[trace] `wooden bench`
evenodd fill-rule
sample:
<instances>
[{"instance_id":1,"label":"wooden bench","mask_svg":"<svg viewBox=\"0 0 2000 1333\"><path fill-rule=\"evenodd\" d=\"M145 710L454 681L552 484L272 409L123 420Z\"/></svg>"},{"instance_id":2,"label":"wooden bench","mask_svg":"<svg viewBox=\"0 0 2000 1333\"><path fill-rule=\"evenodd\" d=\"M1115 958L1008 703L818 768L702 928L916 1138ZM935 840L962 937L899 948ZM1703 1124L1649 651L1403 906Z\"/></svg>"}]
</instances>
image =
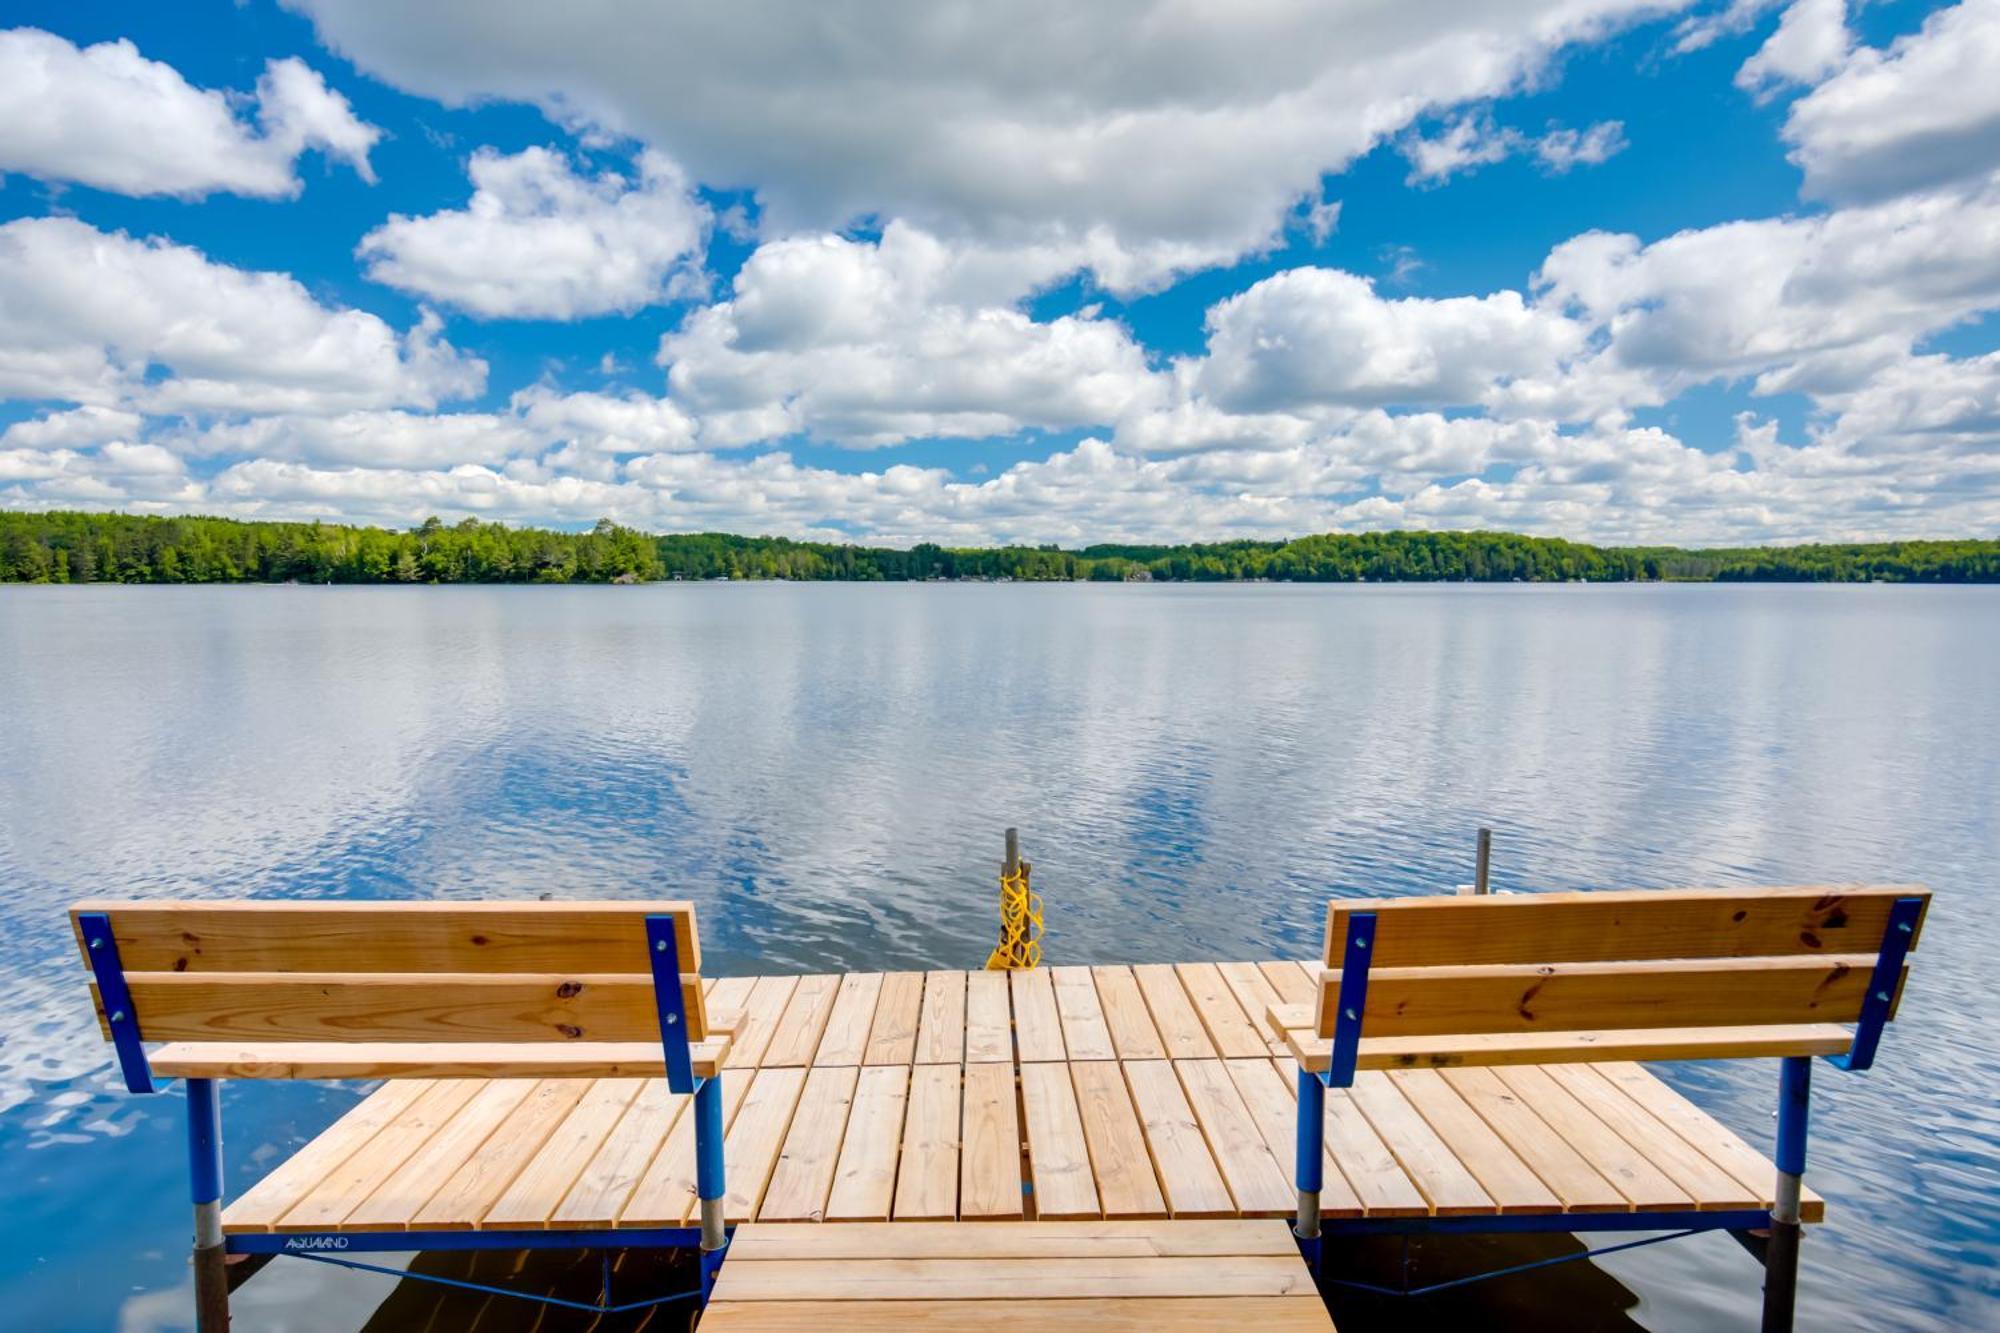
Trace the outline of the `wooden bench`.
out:
<instances>
[{"instance_id":1,"label":"wooden bench","mask_svg":"<svg viewBox=\"0 0 2000 1333\"><path fill-rule=\"evenodd\" d=\"M686 902L86 902L71 912L100 1024L131 1091L154 1092L160 1079L185 1079L199 1328L207 1333L227 1328L229 1284L221 1212L221 1123L217 1079L663 1078L673 1093L693 1097L705 1290L725 1244L721 1071L732 1021L706 1012L694 908ZM486 1231L479 1239L494 1248L525 1248L521 1237ZM584 1247L599 1237L543 1232L536 1240Z\"/></svg>"},{"instance_id":2,"label":"wooden bench","mask_svg":"<svg viewBox=\"0 0 2000 1333\"><path fill-rule=\"evenodd\" d=\"M1790 1329L1796 1276L1811 1062L1815 1055L1854 1072L1871 1065L1885 1024L1894 1017L1930 895L1922 887L1665 890L1335 901L1330 907L1315 1005L1271 1005L1265 1017L1299 1062L1296 1235L1311 1243L1320 1236L1326 1089L1351 1087L1358 1071L1501 1065L1766 1057L1781 1059L1775 1202L1768 1215L1764 1327ZM1672 1219L1675 1225L1702 1226L1699 1216Z\"/></svg>"}]
</instances>

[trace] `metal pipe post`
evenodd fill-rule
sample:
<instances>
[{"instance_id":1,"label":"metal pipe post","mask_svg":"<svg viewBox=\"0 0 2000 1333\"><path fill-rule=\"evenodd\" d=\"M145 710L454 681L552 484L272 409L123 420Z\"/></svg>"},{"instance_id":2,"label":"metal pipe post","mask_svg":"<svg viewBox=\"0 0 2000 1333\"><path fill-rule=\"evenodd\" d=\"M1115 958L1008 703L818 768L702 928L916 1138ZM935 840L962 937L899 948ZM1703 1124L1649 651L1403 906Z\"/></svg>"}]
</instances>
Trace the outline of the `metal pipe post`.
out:
<instances>
[{"instance_id":1,"label":"metal pipe post","mask_svg":"<svg viewBox=\"0 0 2000 1333\"><path fill-rule=\"evenodd\" d=\"M702 1301L706 1300L727 1241L724 1219L725 1169L721 1083L719 1074L701 1081L696 1088L694 1103L697 1157L697 1190L700 1200Z\"/></svg>"},{"instance_id":2,"label":"metal pipe post","mask_svg":"<svg viewBox=\"0 0 2000 1333\"><path fill-rule=\"evenodd\" d=\"M1316 1241L1320 1235L1320 1197L1323 1184L1324 1098L1325 1086L1317 1075L1301 1066L1298 1071L1298 1116L1296 1136L1295 1174L1298 1208L1295 1236L1302 1241Z\"/></svg>"},{"instance_id":3,"label":"metal pipe post","mask_svg":"<svg viewBox=\"0 0 2000 1333\"><path fill-rule=\"evenodd\" d=\"M221 1218L222 1173L220 1105L215 1083L209 1079L188 1079L186 1089L190 1194L194 1212L193 1265L198 1333L225 1333L230 1324L228 1281Z\"/></svg>"},{"instance_id":4,"label":"metal pipe post","mask_svg":"<svg viewBox=\"0 0 2000 1333\"><path fill-rule=\"evenodd\" d=\"M1018 872L1020 863L1018 829L1010 826L1005 831L1005 851L1003 863L1003 872L1010 877Z\"/></svg>"},{"instance_id":5,"label":"metal pipe post","mask_svg":"<svg viewBox=\"0 0 2000 1333\"><path fill-rule=\"evenodd\" d=\"M1490 827L1482 827L1478 830L1475 875L1473 891L1475 895L1485 895L1490 892L1489 877L1492 833Z\"/></svg>"},{"instance_id":6,"label":"metal pipe post","mask_svg":"<svg viewBox=\"0 0 2000 1333\"><path fill-rule=\"evenodd\" d=\"M1761 1327L1765 1333L1790 1333L1793 1329L1801 1232L1800 1203L1809 1118L1811 1057L1785 1057L1781 1062L1776 1158L1777 1173L1774 1207L1771 1211L1771 1234L1766 1249L1764 1301Z\"/></svg>"}]
</instances>

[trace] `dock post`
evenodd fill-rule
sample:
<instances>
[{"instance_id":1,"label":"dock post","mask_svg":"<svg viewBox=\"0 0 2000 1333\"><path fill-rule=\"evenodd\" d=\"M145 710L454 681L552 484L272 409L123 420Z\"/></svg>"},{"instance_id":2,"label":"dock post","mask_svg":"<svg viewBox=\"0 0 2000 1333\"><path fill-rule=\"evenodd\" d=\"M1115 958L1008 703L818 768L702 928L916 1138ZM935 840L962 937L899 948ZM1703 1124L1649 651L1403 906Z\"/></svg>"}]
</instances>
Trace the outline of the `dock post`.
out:
<instances>
[{"instance_id":1,"label":"dock post","mask_svg":"<svg viewBox=\"0 0 2000 1333\"><path fill-rule=\"evenodd\" d=\"M1298 1071L1298 1112L1295 1165L1298 1208L1294 1235L1309 1246L1308 1258L1316 1267L1320 1234L1320 1197L1323 1184L1324 1156L1324 1085L1317 1074L1301 1066Z\"/></svg>"},{"instance_id":2,"label":"dock post","mask_svg":"<svg viewBox=\"0 0 2000 1333\"><path fill-rule=\"evenodd\" d=\"M701 1080L694 1094L697 1157L697 1190L700 1201L701 1235L700 1245L701 1300L705 1304L721 1261L721 1253L727 1245L724 1214L725 1175L724 1162L724 1135L720 1074Z\"/></svg>"},{"instance_id":3,"label":"dock post","mask_svg":"<svg viewBox=\"0 0 2000 1333\"><path fill-rule=\"evenodd\" d=\"M1801 1179L1805 1167L1811 1067L1811 1058L1795 1056L1781 1060L1776 1158L1777 1176L1770 1238L1766 1247L1764 1301L1761 1327L1764 1333L1792 1333L1794 1319L1801 1226L1800 1217Z\"/></svg>"},{"instance_id":4,"label":"dock post","mask_svg":"<svg viewBox=\"0 0 2000 1333\"><path fill-rule=\"evenodd\" d=\"M224 1236L221 1227L222 1166L220 1105L213 1079L188 1079L185 1084L191 1200L195 1219L192 1258L198 1333L225 1333L230 1324L229 1293Z\"/></svg>"},{"instance_id":5,"label":"dock post","mask_svg":"<svg viewBox=\"0 0 2000 1333\"><path fill-rule=\"evenodd\" d=\"M1489 880L1492 832L1491 827L1482 827L1478 829L1477 842L1475 876L1473 891L1474 895L1486 895L1490 893Z\"/></svg>"}]
</instances>

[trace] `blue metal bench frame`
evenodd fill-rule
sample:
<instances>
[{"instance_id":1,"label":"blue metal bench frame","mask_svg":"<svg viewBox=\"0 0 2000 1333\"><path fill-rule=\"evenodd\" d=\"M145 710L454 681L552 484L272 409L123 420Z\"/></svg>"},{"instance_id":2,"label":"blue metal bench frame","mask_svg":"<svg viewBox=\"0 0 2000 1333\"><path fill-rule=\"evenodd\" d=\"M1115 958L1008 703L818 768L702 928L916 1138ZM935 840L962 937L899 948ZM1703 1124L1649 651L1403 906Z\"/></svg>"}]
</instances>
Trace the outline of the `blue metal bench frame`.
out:
<instances>
[{"instance_id":1,"label":"blue metal bench frame","mask_svg":"<svg viewBox=\"0 0 2000 1333\"><path fill-rule=\"evenodd\" d=\"M226 1310L225 1256L287 1256L590 1312L618 1313L690 1299L705 1303L726 1250L724 1132L720 1076L694 1076L674 916L650 914L644 919L669 1090L694 1097L697 1186L702 1221L699 1226L594 1230L524 1230L262 1233L223 1235L220 1219L223 1189L221 1108L216 1079L185 1079L190 1198L195 1210L196 1280L225 1283L220 1298ZM623 1303L612 1303L607 1269L599 1301L593 1304L376 1265L344 1257L365 1252L575 1250L650 1247L699 1248L701 1281L695 1290ZM149 1094L164 1090L154 1081L108 914L88 911L77 918L103 1004L120 1070L129 1092Z\"/></svg>"},{"instance_id":2,"label":"blue metal bench frame","mask_svg":"<svg viewBox=\"0 0 2000 1333\"><path fill-rule=\"evenodd\" d=\"M1309 1262L1318 1270L1323 1232L1345 1235L1666 1231L1670 1233L1415 1289L1397 1290L1361 1283L1327 1280L1380 1294L1420 1295L1533 1268L1676 1239L1705 1230L1748 1231L1769 1228L1769 1240L1762 1246L1766 1277L1762 1328L1768 1333L1788 1333L1793 1323L1800 1224L1801 1179L1805 1168L1810 1099L1811 1057L1795 1056L1780 1059L1775 1204L1770 1210L1508 1215L1494 1217L1341 1219L1322 1225L1318 1199L1323 1184L1325 1089L1351 1087L1357 1067L1377 922L1375 912L1349 913L1329 1067L1323 1074L1299 1068L1295 1179L1299 1203L1294 1231ZM1922 898L1906 897L1894 901L1850 1050L1821 1058L1846 1072L1862 1072L1872 1066L1924 904Z\"/></svg>"}]
</instances>

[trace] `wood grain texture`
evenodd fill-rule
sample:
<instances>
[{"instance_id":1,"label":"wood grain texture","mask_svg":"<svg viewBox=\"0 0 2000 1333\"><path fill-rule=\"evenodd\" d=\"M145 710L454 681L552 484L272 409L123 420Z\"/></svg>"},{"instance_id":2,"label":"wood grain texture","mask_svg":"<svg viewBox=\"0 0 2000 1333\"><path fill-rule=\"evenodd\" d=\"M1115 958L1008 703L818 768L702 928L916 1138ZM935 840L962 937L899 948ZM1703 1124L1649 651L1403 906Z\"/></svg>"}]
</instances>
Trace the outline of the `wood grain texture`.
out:
<instances>
[{"instance_id":1,"label":"wood grain texture","mask_svg":"<svg viewBox=\"0 0 2000 1333\"><path fill-rule=\"evenodd\" d=\"M223 1218L224 1232L267 1230L317 1183L344 1162L434 1086L431 1081L410 1081L388 1085L370 1095L226 1207Z\"/></svg>"},{"instance_id":2,"label":"wood grain texture","mask_svg":"<svg viewBox=\"0 0 2000 1333\"><path fill-rule=\"evenodd\" d=\"M881 973L850 973L842 976L834 1004L813 1061L816 1065L862 1064L883 982Z\"/></svg>"},{"instance_id":3,"label":"wood grain texture","mask_svg":"<svg viewBox=\"0 0 2000 1333\"><path fill-rule=\"evenodd\" d=\"M1293 1213L1297 1199L1289 1176L1272 1153L1244 1101L1220 1060L1175 1061L1175 1068L1211 1153L1221 1170L1239 1213L1249 1217L1279 1217Z\"/></svg>"},{"instance_id":4,"label":"wood grain texture","mask_svg":"<svg viewBox=\"0 0 2000 1333\"><path fill-rule=\"evenodd\" d=\"M938 1065L911 1068L910 1085L893 1212L898 1220L949 1220L957 1215L959 1172L962 1076L957 1067Z\"/></svg>"},{"instance_id":5,"label":"wood grain texture","mask_svg":"<svg viewBox=\"0 0 2000 1333\"><path fill-rule=\"evenodd\" d=\"M1014 1058L1010 991L1006 973L997 971L978 971L967 975L965 1060L969 1063L1008 1062Z\"/></svg>"},{"instance_id":6,"label":"wood grain texture","mask_svg":"<svg viewBox=\"0 0 2000 1333\"><path fill-rule=\"evenodd\" d=\"M651 975L600 974L546 975L191 972L128 972L126 980L147 1041L596 1042L659 1041L660 1022ZM681 979L691 1042L706 1037L704 996L699 978L689 974ZM102 1019L102 1005L93 982L92 997Z\"/></svg>"},{"instance_id":7,"label":"wood grain texture","mask_svg":"<svg viewBox=\"0 0 2000 1333\"><path fill-rule=\"evenodd\" d=\"M1842 1023L1856 1020L1870 986L1871 957L1849 955L1784 958L1673 959L1639 962L1372 969L1361 1027L1364 1038L1472 1034ZM1316 1030L1324 1038L1333 1034L1339 985L1337 971L1322 982Z\"/></svg>"},{"instance_id":8,"label":"wood grain texture","mask_svg":"<svg viewBox=\"0 0 2000 1333\"><path fill-rule=\"evenodd\" d=\"M863 1064L908 1064L913 1061L922 1000L924 973L890 973L884 976Z\"/></svg>"},{"instance_id":9,"label":"wood grain texture","mask_svg":"<svg viewBox=\"0 0 2000 1333\"><path fill-rule=\"evenodd\" d=\"M1262 1333L1330 1333L1334 1325L1318 1296L1282 1297L1110 1298L854 1301L838 1303L761 1301L712 1304L704 1313L703 1333L855 1333L907 1328L972 1333L977 1330L1034 1330L1038 1333L1210 1333L1219 1328L1253 1328Z\"/></svg>"},{"instance_id":10,"label":"wood grain texture","mask_svg":"<svg viewBox=\"0 0 2000 1333\"><path fill-rule=\"evenodd\" d=\"M1201 1132L1201 1128L1169 1061L1134 1061L1122 1066L1141 1125L1149 1155L1173 1218L1227 1217L1236 1214L1235 1204Z\"/></svg>"},{"instance_id":11,"label":"wood grain texture","mask_svg":"<svg viewBox=\"0 0 2000 1333\"><path fill-rule=\"evenodd\" d=\"M1022 1144L1013 1066L1005 1064L967 1065L964 1070L963 1123L960 1153L959 1216L966 1218L1006 1218L1023 1216L1022 1179Z\"/></svg>"},{"instance_id":12,"label":"wood grain texture","mask_svg":"<svg viewBox=\"0 0 2000 1333\"><path fill-rule=\"evenodd\" d=\"M824 1218L852 1108L859 1066L820 1066L810 1071L758 1214L760 1218L789 1221L819 1221Z\"/></svg>"},{"instance_id":13,"label":"wood grain texture","mask_svg":"<svg viewBox=\"0 0 2000 1333\"><path fill-rule=\"evenodd\" d=\"M873 1066L861 1068L825 1214L827 1221L882 1221L892 1217L898 1158L909 1092L910 1070L903 1066Z\"/></svg>"},{"instance_id":14,"label":"wood grain texture","mask_svg":"<svg viewBox=\"0 0 2000 1333\"><path fill-rule=\"evenodd\" d=\"M1115 1058L1117 1054L1090 967L1073 966L1049 968L1068 1060L1103 1060Z\"/></svg>"},{"instance_id":15,"label":"wood grain texture","mask_svg":"<svg viewBox=\"0 0 2000 1333\"><path fill-rule=\"evenodd\" d=\"M463 1161L411 1219L412 1227L439 1230L475 1230L492 1206L534 1158L593 1085L592 1080L552 1079L536 1082L526 1097L476 1150Z\"/></svg>"},{"instance_id":16,"label":"wood grain texture","mask_svg":"<svg viewBox=\"0 0 2000 1333\"><path fill-rule=\"evenodd\" d=\"M1172 964L1143 964L1132 967L1132 971L1153 1024L1169 1058L1212 1058L1216 1052Z\"/></svg>"},{"instance_id":17,"label":"wood grain texture","mask_svg":"<svg viewBox=\"0 0 2000 1333\"><path fill-rule=\"evenodd\" d=\"M644 917L654 914L674 916L681 971L699 972L701 958L693 904L683 901L486 901L85 900L70 911L107 913L122 964L128 972L210 973L221 972L530 973L651 972Z\"/></svg>"},{"instance_id":18,"label":"wood grain texture","mask_svg":"<svg viewBox=\"0 0 2000 1333\"><path fill-rule=\"evenodd\" d=\"M1125 966L1099 966L1092 969L1106 1023L1112 1039L1116 1057L1124 1060L1166 1058L1167 1048L1154 1024L1132 969Z\"/></svg>"},{"instance_id":19,"label":"wood grain texture","mask_svg":"<svg viewBox=\"0 0 2000 1333\"><path fill-rule=\"evenodd\" d=\"M1328 966L1340 965L1350 914L1370 910L1377 915L1374 966L1383 968L1817 954L1873 954L1879 951L1893 901L1900 897L1930 898L1922 886L1808 886L1800 887L1603 891L1333 901L1328 910L1325 959Z\"/></svg>"},{"instance_id":20,"label":"wood grain texture","mask_svg":"<svg viewBox=\"0 0 2000 1333\"><path fill-rule=\"evenodd\" d=\"M919 1064L959 1064L965 1060L967 1008L967 974L962 971L933 970L926 975L913 1061Z\"/></svg>"},{"instance_id":21,"label":"wood grain texture","mask_svg":"<svg viewBox=\"0 0 2000 1333\"><path fill-rule=\"evenodd\" d=\"M1102 1212L1106 1218L1154 1218L1166 1215L1166 1206L1121 1067L1113 1062L1072 1062L1069 1069Z\"/></svg>"},{"instance_id":22,"label":"wood grain texture","mask_svg":"<svg viewBox=\"0 0 2000 1333\"><path fill-rule=\"evenodd\" d=\"M1095 1218L1102 1215L1089 1152L1069 1068L1061 1063L1024 1064L1019 1072L1023 1123L1028 1149L1037 1219Z\"/></svg>"},{"instance_id":23,"label":"wood grain texture","mask_svg":"<svg viewBox=\"0 0 2000 1333\"><path fill-rule=\"evenodd\" d=\"M760 1063L766 1066L799 1066L812 1064L836 1000L840 983L839 975L806 975L799 979L773 1032Z\"/></svg>"},{"instance_id":24,"label":"wood grain texture","mask_svg":"<svg viewBox=\"0 0 2000 1333\"><path fill-rule=\"evenodd\" d=\"M1046 969L1016 970L1008 973L1014 1017L1016 1048L1020 1062L1061 1061L1067 1057L1059 1013L1056 1005L1052 977Z\"/></svg>"},{"instance_id":25,"label":"wood grain texture","mask_svg":"<svg viewBox=\"0 0 2000 1333\"><path fill-rule=\"evenodd\" d=\"M584 1042L175 1042L158 1048L149 1064L158 1078L308 1079L351 1080L465 1078L522 1079L546 1078L665 1077L665 1061L660 1042ZM691 1065L694 1077L710 1077L723 1067L731 1042L723 1037L692 1046Z\"/></svg>"}]
</instances>

